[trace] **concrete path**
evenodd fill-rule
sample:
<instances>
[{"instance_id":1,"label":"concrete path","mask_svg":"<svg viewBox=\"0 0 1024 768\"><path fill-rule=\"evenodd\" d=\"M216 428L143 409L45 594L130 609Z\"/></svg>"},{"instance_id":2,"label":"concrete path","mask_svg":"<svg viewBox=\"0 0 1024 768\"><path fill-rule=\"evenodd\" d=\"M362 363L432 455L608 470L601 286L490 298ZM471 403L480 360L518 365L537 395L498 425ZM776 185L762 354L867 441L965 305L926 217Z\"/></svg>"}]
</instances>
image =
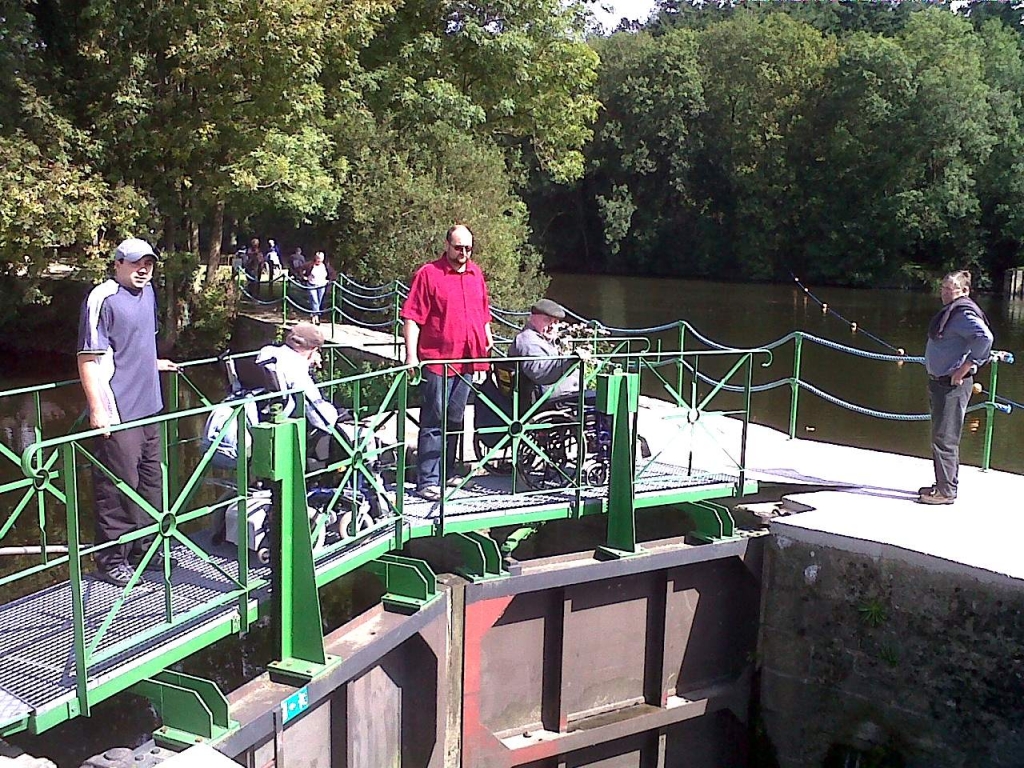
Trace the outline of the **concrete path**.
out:
<instances>
[{"instance_id":1,"label":"concrete path","mask_svg":"<svg viewBox=\"0 0 1024 768\"><path fill-rule=\"evenodd\" d=\"M977 467L961 466L959 496L954 506L928 506L917 503L918 489L933 482L932 460L800 439L790 440L785 433L763 426L750 424L746 459L748 477L760 481L832 488L786 495L786 509L804 510L773 520L772 532L795 539L881 556L883 550L903 549L903 560L913 553L943 559L951 566L962 566L1016 579L1024 579L1024 476L995 470L984 472ZM689 424L680 412L665 403L644 398L638 428L653 447L665 448L664 461L685 461L692 451L695 465L706 471L723 471L737 446L742 425L735 419L711 413L695 424Z\"/></svg>"}]
</instances>

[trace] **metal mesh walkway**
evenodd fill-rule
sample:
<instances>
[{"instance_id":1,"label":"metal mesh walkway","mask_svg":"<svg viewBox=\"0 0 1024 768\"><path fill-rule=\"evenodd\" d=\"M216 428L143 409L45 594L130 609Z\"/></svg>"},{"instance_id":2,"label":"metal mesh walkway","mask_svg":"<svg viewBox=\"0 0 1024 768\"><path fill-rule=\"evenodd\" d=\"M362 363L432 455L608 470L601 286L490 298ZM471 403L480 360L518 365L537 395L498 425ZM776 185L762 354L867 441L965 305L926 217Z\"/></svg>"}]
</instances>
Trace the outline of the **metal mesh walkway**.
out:
<instances>
[{"instance_id":1,"label":"metal mesh walkway","mask_svg":"<svg viewBox=\"0 0 1024 768\"><path fill-rule=\"evenodd\" d=\"M160 572L148 572L129 593L93 653L105 658L90 663L90 684L94 684L140 662L196 632L237 616L238 562L232 545L213 546L205 533L192 538L211 556L206 562L188 549L176 547L169 591ZM0 606L0 724L11 723L74 698L77 689L71 586L64 582ZM513 494L509 477L488 476L471 480L464 489L452 490L445 506L445 516L485 529L524 513L555 518L576 502L576 490L569 488L530 494ZM669 464L655 463L645 467L636 480L637 505L665 500L682 491L735 484L736 477L717 473L691 471ZM123 593L123 589L87 576L83 583L86 645L91 645L109 613ZM393 534L394 526L385 526L366 537L336 543L316 553L316 568L321 571L386 543ZM407 493L404 501L405 525L413 527L436 523L440 506ZM258 566L249 569L248 581L257 600L269 596L270 567ZM581 494L585 501L607 497L608 486L585 488ZM178 622L165 624L168 606Z\"/></svg>"},{"instance_id":2,"label":"metal mesh walkway","mask_svg":"<svg viewBox=\"0 0 1024 768\"><path fill-rule=\"evenodd\" d=\"M501 516L530 511L541 511L546 508L563 508L576 502L575 488L556 489L528 494L512 494L511 479L507 477L484 476L470 481L461 489L449 493L445 503L445 517L487 517L493 525L501 525ZM685 467L662 462L654 462L639 471L636 480L636 496L638 503L648 506L681 492L697 490L713 486L734 485L739 479L734 475L698 470L687 471ZM439 515L440 503L424 500L408 493L405 498L405 516L424 521L434 521ZM605 498L608 493L608 486L583 488L581 495L584 500Z\"/></svg>"},{"instance_id":3,"label":"metal mesh walkway","mask_svg":"<svg viewBox=\"0 0 1024 768\"><path fill-rule=\"evenodd\" d=\"M96 649L96 653L112 652L109 657L90 666L90 679L95 680L185 636L196 628L228 617L238 609L234 601L227 599L235 584L225 576L237 577L237 563L229 557L214 554L208 564L185 548L174 549L177 565L171 570L171 589L167 596L161 572L146 572L138 585L131 590ZM72 695L76 686L72 592L67 581L0 606L0 718L6 723ZM91 644L107 616L124 589L88 576L83 581L86 644ZM132 644L132 640L164 623L167 603L175 616L193 615L142 642ZM268 567L250 568L249 582L258 585L270 577Z\"/></svg>"}]
</instances>

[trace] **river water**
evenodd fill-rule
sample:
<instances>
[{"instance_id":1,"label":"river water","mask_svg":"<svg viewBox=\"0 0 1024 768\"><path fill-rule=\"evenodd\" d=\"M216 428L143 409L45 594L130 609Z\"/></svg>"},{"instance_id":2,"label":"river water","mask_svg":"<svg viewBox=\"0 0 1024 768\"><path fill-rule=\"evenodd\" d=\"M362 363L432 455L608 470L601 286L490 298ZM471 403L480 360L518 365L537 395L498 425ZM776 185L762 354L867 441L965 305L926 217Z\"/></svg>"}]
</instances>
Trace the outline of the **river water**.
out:
<instances>
[{"instance_id":1,"label":"river water","mask_svg":"<svg viewBox=\"0 0 1024 768\"><path fill-rule=\"evenodd\" d=\"M895 291L812 288L816 296L859 327L856 331L823 310L796 285L748 285L661 279L555 274L548 295L585 317L595 317L612 327L650 327L686 318L698 331L723 344L739 347L761 346L797 329L867 351L886 353L892 351L869 337L865 331L913 356L922 354L928 321L939 306L937 295ZM901 414L924 413L926 379L922 365L875 362L804 343L802 378L841 399L877 410ZM46 755L70 768L107 746L139 744L157 724L144 701L123 695L103 704L92 720L80 719L35 738L15 737L29 752ZM928 423L876 419L846 411L805 392L800 395L798 430L799 437L922 456L928 456ZM259 673L272 650L265 630L241 640L226 641L188 661L186 672L211 677L228 690ZM1020 358L1024 345L1024 302L983 295L977 299L988 314L996 334L996 348L1010 350ZM1024 473L1024 408L1007 415L996 414L993 467ZM355 574L325 593L327 619L333 626L377 599L380 586ZM0 372L0 390L74 376L72 356L63 361L20 360ZM789 422L790 390L788 386L753 396L753 421L786 430ZM43 417L68 426L82 404L79 391L74 387L44 399ZM985 420L984 412L969 415L963 445L964 462L980 464ZM21 413L0 401L0 440L21 450L19 443L31 437L21 428ZM764 383L790 376L794 367L791 343L777 350L770 367L757 369L755 382ZM998 392L1024 404L1024 360L1017 366L1001 366ZM14 467L0 467L0 484L13 478ZM722 408L735 408L738 400L722 397ZM6 517L7 502L0 498L0 517ZM978 378L988 389L987 369ZM702 370L714 371L714 365L701 363ZM698 348L691 338L685 348ZM927 476L912 481L927 484Z\"/></svg>"},{"instance_id":2,"label":"river water","mask_svg":"<svg viewBox=\"0 0 1024 768\"><path fill-rule=\"evenodd\" d=\"M779 285L739 284L663 279L558 274L553 277L548 295L583 316L600 318L606 325L617 327L652 327L682 318L716 342L738 348L765 345L797 329L872 353L894 354L868 334L911 355L923 355L928 322L941 305L937 294L889 290L856 290L807 286L814 296L852 323L857 323L857 330L826 312L795 283ZM894 414L919 414L927 412L926 375L922 365L874 361L803 342L802 379L850 403ZM868 417L839 408L806 391L799 394L798 437L919 456L929 456L929 422L912 422ZM999 366L998 394L1024 405L1024 302L993 295L975 296L990 319L995 335L995 348L1014 352L1019 363ZM995 415L992 467L1024 473L1024 410ZM789 386L753 396L752 420L784 430L789 426L790 392ZM964 463L981 463L986 414L982 412L968 415L962 447ZM770 368L756 370L755 383L765 383L793 375L793 344L777 349ZM990 369L985 367L976 379L988 390ZM982 395L975 395L971 404L981 402Z\"/></svg>"}]
</instances>

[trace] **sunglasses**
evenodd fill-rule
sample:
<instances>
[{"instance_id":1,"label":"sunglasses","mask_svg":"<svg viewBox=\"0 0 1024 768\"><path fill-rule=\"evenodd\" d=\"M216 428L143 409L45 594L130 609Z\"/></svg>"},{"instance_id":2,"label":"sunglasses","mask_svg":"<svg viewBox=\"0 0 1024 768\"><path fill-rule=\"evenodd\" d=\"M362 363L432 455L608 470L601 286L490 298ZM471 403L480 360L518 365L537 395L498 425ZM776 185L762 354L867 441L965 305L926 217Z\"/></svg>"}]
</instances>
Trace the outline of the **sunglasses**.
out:
<instances>
[{"instance_id":1,"label":"sunglasses","mask_svg":"<svg viewBox=\"0 0 1024 768\"><path fill-rule=\"evenodd\" d=\"M470 245L458 245L450 244L450 247L454 250L468 253L472 251L474 246Z\"/></svg>"}]
</instances>

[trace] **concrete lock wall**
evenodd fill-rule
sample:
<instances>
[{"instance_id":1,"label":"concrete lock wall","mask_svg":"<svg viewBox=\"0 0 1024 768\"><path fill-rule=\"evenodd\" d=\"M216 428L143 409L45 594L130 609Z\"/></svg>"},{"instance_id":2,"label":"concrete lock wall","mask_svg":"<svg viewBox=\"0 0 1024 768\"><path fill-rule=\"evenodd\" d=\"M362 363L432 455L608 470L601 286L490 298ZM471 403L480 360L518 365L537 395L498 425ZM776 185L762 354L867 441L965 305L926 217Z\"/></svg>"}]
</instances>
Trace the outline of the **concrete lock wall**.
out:
<instances>
[{"instance_id":1,"label":"concrete lock wall","mask_svg":"<svg viewBox=\"0 0 1024 768\"><path fill-rule=\"evenodd\" d=\"M859 765L905 765L909 767L1019 768L1024 762L1024 594L1020 582L891 547L874 545L874 552L845 551L841 536L830 546L773 536L767 546L761 643L763 715L768 736L774 744L781 768L818 768L850 746L863 753Z\"/></svg>"},{"instance_id":2,"label":"concrete lock wall","mask_svg":"<svg viewBox=\"0 0 1024 768\"><path fill-rule=\"evenodd\" d=\"M527 766L531 768L636 767L737 768L746 764L749 701L760 597L761 537L693 548L678 540L645 544L645 555L603 563L585 555L541 559L525 564L516 576L472 584L452 575L443 577L442 597L412 616L400 616L376 608L327 637L328 652L344 659L332 672L308 686L308 710L284 723L281 704L295 690L260 677L232 694L232 714L243 726L219 747L250 768L375 768L394 765L409 768Z\"/></svg>"}]
</instances>

